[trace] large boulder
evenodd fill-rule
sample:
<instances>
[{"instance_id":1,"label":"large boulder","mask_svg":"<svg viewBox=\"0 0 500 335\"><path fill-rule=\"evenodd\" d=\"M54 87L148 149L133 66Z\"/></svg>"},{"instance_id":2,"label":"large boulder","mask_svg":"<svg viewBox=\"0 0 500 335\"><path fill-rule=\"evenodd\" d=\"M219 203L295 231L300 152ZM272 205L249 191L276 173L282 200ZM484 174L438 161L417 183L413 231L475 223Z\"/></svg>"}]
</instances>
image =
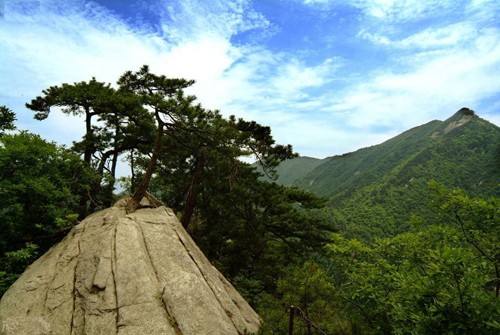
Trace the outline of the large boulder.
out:
<instances>
[{"instance_id":1,"label":"large boulder","mask_svg":"<svg viewBox=\"0 0 500 335\"><path fill-rule=\"evenodd\" d=\"M93 214L72 229L68 236L30 266L5 294L0 302L0 334L32 335L59 334L71 335L90 334L156 334L187 335L220 334L234 335L258 332L260 324L260 318L235 289L207 259L186 232L171 210L162 206L141 208L130 214L126 213L124 199L112 207Z\"/></svg>"}]
</instances>

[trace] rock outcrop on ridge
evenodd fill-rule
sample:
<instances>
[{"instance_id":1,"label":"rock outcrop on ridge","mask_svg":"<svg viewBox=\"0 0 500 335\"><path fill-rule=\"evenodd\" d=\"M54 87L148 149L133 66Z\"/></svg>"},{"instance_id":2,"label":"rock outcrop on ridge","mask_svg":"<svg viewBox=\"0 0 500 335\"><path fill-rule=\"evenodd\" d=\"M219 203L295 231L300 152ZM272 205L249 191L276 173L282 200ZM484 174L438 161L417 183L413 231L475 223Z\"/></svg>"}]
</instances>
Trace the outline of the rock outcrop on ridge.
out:
<instances>
[{"instance_id":1,"label":"rock outcrop on ridge","mask_svg":"<svg viewBox=\"0 0 500 335\"><path fill-rule=\"evenodd\" d=\"M0 334L32 335L129 334L201 335L206 334L236 335L257 332L260 325L260 318L221 273L212 266L184 229L171 210L163 206L142 208L130 214L126 214L124 198L114 206L91 215L71 230L67 237L32 264L4 295L0 303Z\"/></svg>"}]
</instances>

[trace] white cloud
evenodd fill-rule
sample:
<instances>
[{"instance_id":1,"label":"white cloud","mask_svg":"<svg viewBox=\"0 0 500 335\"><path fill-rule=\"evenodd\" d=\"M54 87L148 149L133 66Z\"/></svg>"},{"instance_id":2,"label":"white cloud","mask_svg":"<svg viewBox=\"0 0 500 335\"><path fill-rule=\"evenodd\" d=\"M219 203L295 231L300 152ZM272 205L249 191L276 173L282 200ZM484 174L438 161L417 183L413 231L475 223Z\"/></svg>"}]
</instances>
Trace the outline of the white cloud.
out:
<instances>
[{"instance_id":1,"label":"white cloud","mask_svg":"<svg viewBox=\"0 0 500 335\"><path fill-rule=\"evenodd\" d=\"M0 83L3 93L8 95L31 94L49 85L80 80L86 80L93 76L105 81L115 81L118 76L126 70L148 63L157 66L164 57L164 50L169 48L164 41L146 32L130 30L127 26L111 15L90 7L86 8L87 12L76 12L70 7L61 9L62 13L54 11L49 7L42 6L28 13L7 9L4 17L0 22L0 50L2 79ZM13 84L10 80L17 80Z\"/></svg>"},{"instance_id":2,"label":"white cloud","mask_svg":"<svg viewBox=\"0 0 500 335\"><path fill-rule=\"evenodd\" d=\"M456 45L470 40L476 36L478 32L474 25L466 22L459 22L461 23L452 24L438 29L430 28L426 29L408 37L398 42L401 47L412 47L425 48L449 46L458 46Z\"/></svg>"},{"instance_id":3,"label":"white cloud","mask_svg":"<svg viewBox=\"0 0 500 335\"><path fill-rule=\"evenodd\" d=\"M165 2L165 20L162 26L165 33L170 40L178 42L191 39L196 35L208 33L228 39L237 32L242 32L258 28L267 28L270 24L268 20L262 15L252 9L250 0L235 0L231 1L217 0L206 1L192 0L183 0L175 2Z\"/></svg>"},{"instance_id":4,"label":"white cloud","mask_svg":"<svg viewBox=\"0 0 500 335\"><path fill-rule=\"evenodd\" d=\"M409 21L439 14L444 10L452 8L457 4L457 0L428 0L424 1L420 0L383 0L363 1L356 0L351 3L360 8L370 15L376 18L396 22Z\"/></svg>"},{"instance_id":5,"label":"white cloud","mask_svg":"<svg viewBox=\"0 0 500 335\"><path fill-rule=\"evenodd\" d=\"M492 1L474 1L467 4L461 12L454 13L455 16L465 14L465 19L442 25L435 23L405 37L400 27L392 29L391 33L395 38L367 28L361 29L357 36L373 43L375 47L383 47L390 55L390 65L385 68L372 71L363 83L354 85L344 90L342 97L336 98L334 106L348 115L345 119L348 124L369 127L377 124L389 127L398 127L403 130L434 118L446 118L455 110L463 106L471 107L481 113L490 109L482 103L500 91L500 82L496 79L500 74L500 31L492 25L491 14L498 10Z\"/></svg>"},{"instance_id":6,"label":"white cloud","mask_svg":"<svg viewBox=\"0 0 500 335\"><path fill-rule=\"evenodd\" d=\"M386 36L375 33L372 33L364 29L359 32L358 36L373 43L387 46L405 49L423 49L449 47L455 47L463 43L469 42L479 34L479 29L473 24L469 22L460 22L441 27L433 27L422 30L405 38L398 40L393 40Z\"/></svg>"},{"instance_id":7,"label":"white cloud","mask_svg":"<svg viewBox=\"0 0 500 335\"><path fill-rule=\"evenodd\" d=\"M484 32L466 48L450 48L438 54L411 55L404 58L404 70L396 71L382 71L369 76L367 82L344 91L342 98L338 99L335 104L335 109L347 112L346 120L353 126L368 127L378 125L406 128L436 117L444 118L450 115L452 111L464 106L476 107L485 99L500 91L500 83L497 78L500 74L500 31L492 29Z\"/></svg>"},{"instance_id":8,"label":"white cloud","mask_svg":"<svg viewBox=\"0 0 500 335\"><path fill-rule=\"evenodd\" d=\"M339 65L332 59L326 59L324 62L316 66L312 66L308 67L296 60L293 60L280 68L276 76L272 79L271 84L277 93L281 93L287 96L291 94L300 94L304 88L323 86L327 81L333 79L330 77L332 73Z\"/></svg>"},{"instance_id":9,"label":"white cloud","mask_svg":"<svg viewBox=\"0 0 500 335\"><path fill-rule=\"evenodd\" d=\"M321 5L319 6L330 5L347 4L361 10L365 14L370 17L392 23L402 22L406 22L420 19L425 17L428 18L432 16L441 15L443 11L452 9L459 5L460 1L454 0L372 0L368 1L364 0L301 0L306 5Z\"/></svg>"},{"instance_id":10,"label":"white cloud","mask_svg":"<svg viewBox=\"0 0 500 335\"><path fill-rule=\"evenodd\" d=\"M303 155L307 155L321 158L341 154L365 147L380 143L398 134L398 130L390 130L382 132L364 131L353 131L353 128L344 125L334 118L326 119L322 119L314 118L302 118L287 122L285 126L276 125L273 129L273 133L283 139L285 143L300 143L299 152Z\"/></svg>"}]
</instances>

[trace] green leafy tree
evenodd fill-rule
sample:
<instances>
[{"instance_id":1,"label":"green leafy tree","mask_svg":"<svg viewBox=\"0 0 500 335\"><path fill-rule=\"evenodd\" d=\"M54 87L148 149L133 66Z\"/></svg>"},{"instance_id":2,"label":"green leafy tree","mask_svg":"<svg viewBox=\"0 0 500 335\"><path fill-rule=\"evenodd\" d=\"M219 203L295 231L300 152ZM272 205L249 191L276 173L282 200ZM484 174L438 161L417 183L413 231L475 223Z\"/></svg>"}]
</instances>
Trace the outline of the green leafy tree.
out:
<instances>
[{"instance_id":1,"label":"green leafy tree","mask_svg":"<svg viewBox=\"0 0 500 335\"><path fill-rule=\"evenodd\" d=\"M14 135L5 135L0 138L0 197L3 199L0 204L0 229L2 233L0 239L0 262L2 271L1 280L3 289L15 279L33 259L36 255L45 251L55 242L64 236L70 227L76 222L80 199L80 195L90 190L91 186L95 181L95 174L78 156L66 149L45 141L38 136L25 132Z\"/></svg>"},{"instance_id":2,"label":"green leafy tree","mask_svg":"<svg viewBox=\"0 0 500 335\"><path fill-rule=\"evenodd\" d=\"M205 111L210 114L200 117L200 111L196 111L197 120L206 120L203 125L195 126L202 134L181 131L176 133L184 141L168 141L171 137L166 135L158 163L158 173L152 180L151 191L182 216L183 222L204 252L238 287L252 302L261 291L272 292L276 287L276 276L286 269L284 265L304 260L305 255L318 250L327 242L332 226L322 210L324 202L311 194L297 189L287 188L263 181L255 167L241 161L239 157L259 154L261 161L266 161L270 169L277 160L293 155L290 147L274 145L267 127L258 134L253 132L264 127L254 124L250 127L241 120L221 118L218 113ZM143 163L145 169L147 158Z\"/></svg>"},{"instance_id":3,"label":"green leafy tree","mask_svg":"<svg viewBox=\"0 0 500 335\"><path fill-rule=\"evenodd\" d=\"M378 240L370 245L356 240L349 240L337 235L329 248L329 271L337 290L349 313L351 321L364 327L363 333L384 334L494 334L498 331L496 316L500 312L497 297L486 288L490 279L487 269L489 265L485 262L479 261L473 249L463 242L460 231L454 227L446 225L434 225L423 228L419 231L400 234L394 237Z\"/></svg>"},{"instance_id":4,"label":"green leafy tree","mask_svg":"<svg viewBox=\"0 0 500 335\"><path fill-rule=\"evenodd\" d=\"M289 323L290 307L295 311L294 316L293 328L294 334L352 334L352 327L343 314L341 303L337 303L338 295L328 275L322 267L310 259L302 264L288 266L282 278L277 281L277 287L275 295L267 293L260 295L257 306L264 319L264 323L261 330L262 334L289 334Z\"/></svg>"},{"instance_id":5,"label":"green leafy tree","mask_svg":"<svg viewBox=\"0 0 500 335\"><path fill-rule=\"evenodd\" d=\"M6 131L15 129L15 127L14 123L16 119L15 113L5 106L0 105L0 135L1 135Z\"/></svg>"},{"instance_id":6,"label":"green leafy tree","mask_svg":"<svg viewBox=\"0 0 500 335\"><path fill-rule=\"evenodd\" d=\"M154 138L155 126L154 121L149 112L141 106L139 97L128 92L122 91L116 91L108 101L106 107L101 109L101 112L98 117L98 122L104 126L97 129L96 136L100 139L96 142L100 144L97 151L98 155L98 163L95 167L97 172L100 177L100 181L93 192L98 199L98 203L102 203L104 207L110 206L114 198L113 193L116 180L116 172L119 156L125 153L135 151L145 153L150 152Z\"/></svg>"},{"instance_id":7,"label":"green leafy tree","mask_svg":"<svg viewBox=\"0 0 500 335\"><path fill-rule=\"evenodd\" d=\"M441 215L440 219L453 224L458 228L464 241L486 262L490 265L490 274L491 278L489 285L494 289L496 297L500 297L500 198L496 197L492 197L485 199L477 197L470 197L461 189L448 190L441 185L435 182L430 183L431 188L436 194L436 203L440 210Z\"/></svg>"},{"instance_id":8,"label":"green leafy tree","mask_svg":"<svg viewBox=\"0 0 500 335\"><path fill-rule=\"evenodd\" d=\"M4 293L10 286L19 276L24 270L39 254L39 248L36 244L30 243L26 243L25 246L17 250L6 252L0 257L0 264L1 268L0 273L0 298Z\"/></svg>"},{"instance_id":9,"label":"green leafy tree","mask_svg":"<svg viewBox=\"0 0 500 335\"><path fill-rule=\"evenodd\" d=\"M295 156L290 145L276 145L269 127L233 117L223 118L218 111L207 110L195 103L194 97L183 95L183 89L193 82L176 79L170 79L150 73L146 66L136 73L127 72L119 81L121 89L141 96L143 104L156 119L157 133L152 153L137 153L129 156L132 167L132 182L127 185L134 190L135 201L139 201L147 188L179 214L182 222L208 256L225 274L234 280L242 291L249 297L262 290L274 290L276 286L276 271L284 271L281 265L303 260L305 255L321 248L328 240L328 233L332 229L321 211L323 202L315 196L297 189L290 189L262 181L254 166L242 162L241 157L255 157L264 168L265 173L271 174L280 161Z\"/></svg>"}]
</instances>

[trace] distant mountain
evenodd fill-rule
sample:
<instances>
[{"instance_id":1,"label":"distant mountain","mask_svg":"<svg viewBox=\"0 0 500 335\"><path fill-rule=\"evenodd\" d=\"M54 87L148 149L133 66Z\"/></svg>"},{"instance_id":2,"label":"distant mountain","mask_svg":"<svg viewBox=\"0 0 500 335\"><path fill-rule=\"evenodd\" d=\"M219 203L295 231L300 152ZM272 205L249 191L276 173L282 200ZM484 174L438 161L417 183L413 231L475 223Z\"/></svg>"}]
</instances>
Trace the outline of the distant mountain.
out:
<instances>
[{"instance_id":1,"label":"distant mountain","mask_svg":"<svg viewBox=\"0 0 500 335\"><path fill-rule=\"evenodd\" d=\"M500 128L476 115L471 109L463 108L445 121L435 120L407 131L381 144L361 149L354 152L321 160L318 165L301 177L301 172L290 173L290 168L279 167L280 179L288 182L293 179L292 184L329 199L332 207L342 209L344 214L350 218L346 221L356 221L355 216L366 216L359 220L376 220L378 215L386 221L406 222L413 213L423 213L429 180L435 180L448 187L459 187L471 194L483 196L500 195ZM288 166L293 166L293 160L286 162ZM359 209L362 203L365 213Z\"/></svg>"},{"instance_id":2,"label":"distant mountain","mask_svg":"<svg viewBox=\"0 0 500 335\"><path fill-rule=\"evenodd\" d=\"M391 183L397 185L404 185L418 178L435 179L451 187L461 187L472 193L487 194L499 194L498 184L500 180L500 128L478 117L472 110L464 108L445 121L435 120L423 125L411 129L381 144L339 156L328 158L302 178L294 180L294 184L322 196L333 198L342 198L363 187L375 182ZM286 179L286 175L279 178Z\"/></svg>"},{"instance_id":3,"label":"distant mountain","mask_svg":"<svg viewBox=\"0 0 500 335\"><path fill-rule=\"evenodd\" d=\"M315 168L323 162L323 160L315 158L305 156L301 156L290 160L283 161L276 170L278 178L274 181L281 185L285 185L290 186L294 184L294 182L304 177Z\"/></svg>"}]
</instances>

